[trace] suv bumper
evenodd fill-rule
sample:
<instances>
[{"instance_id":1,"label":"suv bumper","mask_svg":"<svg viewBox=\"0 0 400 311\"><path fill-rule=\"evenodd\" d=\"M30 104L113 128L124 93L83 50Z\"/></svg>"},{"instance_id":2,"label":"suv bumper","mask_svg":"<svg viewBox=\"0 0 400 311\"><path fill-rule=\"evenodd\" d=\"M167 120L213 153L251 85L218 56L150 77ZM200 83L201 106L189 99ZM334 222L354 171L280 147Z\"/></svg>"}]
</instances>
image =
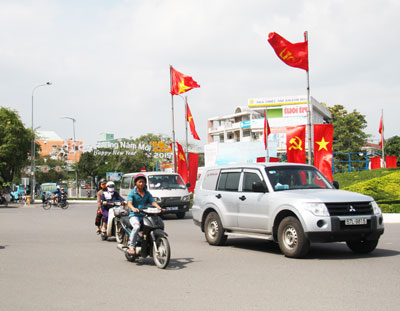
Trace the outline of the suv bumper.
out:
<instances>
[{"instance_id":1,"label":"suv bumper","mask_svg":"<svg viewBox=\"0 0 400 311\"><path fill-rule=\"evenodd\" d=\"M316 231L307 232L305 233L308 238L311 242L335 242L355 240L365 239L370 240L377 240L384 232L382 220L382 216L377 216L373 215L368 221L366 225L359 225L347 226L344 224L344 220L337 217L331 217L331 231L318 232Z\"/></svg>"}]
</instances>

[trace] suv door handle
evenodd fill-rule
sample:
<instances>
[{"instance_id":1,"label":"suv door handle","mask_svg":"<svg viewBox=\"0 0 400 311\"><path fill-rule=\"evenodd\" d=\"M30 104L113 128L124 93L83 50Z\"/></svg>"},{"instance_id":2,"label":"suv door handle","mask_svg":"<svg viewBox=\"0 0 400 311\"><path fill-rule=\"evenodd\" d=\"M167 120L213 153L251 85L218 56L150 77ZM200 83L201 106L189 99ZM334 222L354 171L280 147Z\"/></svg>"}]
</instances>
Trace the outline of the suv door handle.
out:
<instances>
[{"instance_id":1,"label":"suv door handle","mask_svg":"<svg viewBox=\"0 0 400 311\"><path fill-rule=\"evenodd\" d=\"M241 197L238 198L243 201L246 199L246 198L243 194Z\"/></svg>"},{"instance_id":2,"label":"suv door handle","mask_svg":"<svg viewBox=\"0 0 400 311\"><path fill-rule=\"evenodd\" d=\"M222 197L221 194L217 194L216 197L216 198L220 199Z\"/></svg>"}]
</instances>

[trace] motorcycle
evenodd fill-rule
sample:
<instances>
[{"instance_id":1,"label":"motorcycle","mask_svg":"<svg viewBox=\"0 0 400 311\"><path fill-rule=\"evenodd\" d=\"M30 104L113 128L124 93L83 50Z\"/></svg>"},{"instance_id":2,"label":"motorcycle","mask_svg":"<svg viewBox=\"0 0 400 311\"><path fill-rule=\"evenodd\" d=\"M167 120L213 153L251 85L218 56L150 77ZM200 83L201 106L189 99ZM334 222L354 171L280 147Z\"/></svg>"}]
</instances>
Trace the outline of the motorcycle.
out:
<instances>
[{"instance_id":1,"label":"motorcycle","mask_svg":"<svg viewBox=\"0 0 400 311\"><path fill-rule=\"evenodd\" d=\"M8 206L8 202L5 196L5 194L4 196L1 192L0 194L0 204L5 204L3 205Z\"/></svg>"},{"instance_id":2,"label":"motorcycle","mask_svg":"<svg viewBox=\"0 0 400 311\"><path fill-rule=\"evenodd\" d=\"M58 198L54 204L52 199L48 199L42 202L43 209L47 210L51 208L52 206L56 206L62 208L62 209L66 209L69 207L69 203L66 196L62 196L59 200Z\"/></svg>"},{"instance_id":3,"label":"motorcycle","mask_svg":"<svg viewBox=\"0 0 400 311\"><path fill-rule=\"evenodd\" d=\"M169 264L171 252L167 234L164 230L164 224L160 216L161 210L157 208L148 207L140 210L146 214L142 222L137 243L135 249L135 254L133 255L128 252L129 248L129 236L132 229L127 212L118 211L115 215L121 225L121 230L116 235L120 234L122 238L122 243L118 244L117 248L125 253L125 256L128 261L133 262L139 258L153 257L154 262L158 268L163 269Z\"/></svg>"},{"instance_id":4,"label":"motorcycle","mask_svg":"<svg viewBox=\"0 0 400 311\"><path fill-rule=\"evenodd\" d=\"M112 207L110 207L108 214L107 230L105 232L101 232L100 236L102 240L106 240L111 237L115 236L117 243L121 243L122 239L121 234L117 234L117 232L121 232L120 224L115 217L115 215L114 211L118 209L123 209L123 202L117 201L107 204ZM100 228L102 228L104 223L104 217L102 217L101 220Z\"/></svg>"}]
</instances>

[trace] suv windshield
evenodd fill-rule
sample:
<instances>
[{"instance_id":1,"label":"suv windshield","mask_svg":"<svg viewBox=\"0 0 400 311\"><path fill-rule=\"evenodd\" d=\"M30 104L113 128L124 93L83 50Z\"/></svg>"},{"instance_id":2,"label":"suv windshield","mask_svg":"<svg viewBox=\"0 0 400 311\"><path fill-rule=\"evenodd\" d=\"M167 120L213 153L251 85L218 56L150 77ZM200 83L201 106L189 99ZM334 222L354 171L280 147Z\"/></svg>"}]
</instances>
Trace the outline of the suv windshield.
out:
<instances>
[{"instance_id":1,"label":"suv windshield","mask_svg":"<svg viewBox=\"0 0 400 311\"><path fill-rule=\"evenodd\" d=\"M332 189L333 187L325 177L316 169L311 167L297 166L283 167L278 166L274 167L267 167L266 172L273 188L276 191L290 190L301 189Z\"/></svg>"},{"instance_id":2,"label":"suv windshield","mask_svg":"<svg viewBox=\"0 0 400 311\"><path fill-rule=\"evenodd\" d=\"M187 187L186 186L182 179L179 175L171 175L165 174L167 175L149 175L148 178L148 185L150 190L161 189L184 189Z\"/></svg>"}]
</instances>

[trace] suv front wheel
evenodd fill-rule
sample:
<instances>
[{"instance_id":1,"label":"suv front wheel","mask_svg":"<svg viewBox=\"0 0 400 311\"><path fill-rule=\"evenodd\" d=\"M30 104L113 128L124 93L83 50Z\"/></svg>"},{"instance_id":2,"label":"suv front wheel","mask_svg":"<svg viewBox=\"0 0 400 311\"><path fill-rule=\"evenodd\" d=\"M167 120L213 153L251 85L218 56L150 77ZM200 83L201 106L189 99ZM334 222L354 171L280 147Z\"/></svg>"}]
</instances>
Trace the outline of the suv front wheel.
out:
<instances>
[{"instance_id":1,"label":"suv front wheel","mask_svg":"<svg viewBox=\"0 0 400 311\"><path fill-rule=\"evenodd\" d=\"M227 237L224 233L224 229L223 229L221 221L217 213L215 212L210 212L207 216L205 220L205 228L204 226L205 235L206 239L210 245L224 245L227 239Z\"/></svg>"},{"instance_id":2,"label":"suv front wheel","mask_svg":"<svg viewBox=\"0 0 400 311\"><path fill-rule=\"evenodd\" d=\"M309 249L310 244L309 241L305 235L301 224L297 218L289 216L283 219L279 225L278 230L278 240L279 246L281 250L285 256L295 258L299 258L305 256Z\"/></svg>"}]
</instances>

